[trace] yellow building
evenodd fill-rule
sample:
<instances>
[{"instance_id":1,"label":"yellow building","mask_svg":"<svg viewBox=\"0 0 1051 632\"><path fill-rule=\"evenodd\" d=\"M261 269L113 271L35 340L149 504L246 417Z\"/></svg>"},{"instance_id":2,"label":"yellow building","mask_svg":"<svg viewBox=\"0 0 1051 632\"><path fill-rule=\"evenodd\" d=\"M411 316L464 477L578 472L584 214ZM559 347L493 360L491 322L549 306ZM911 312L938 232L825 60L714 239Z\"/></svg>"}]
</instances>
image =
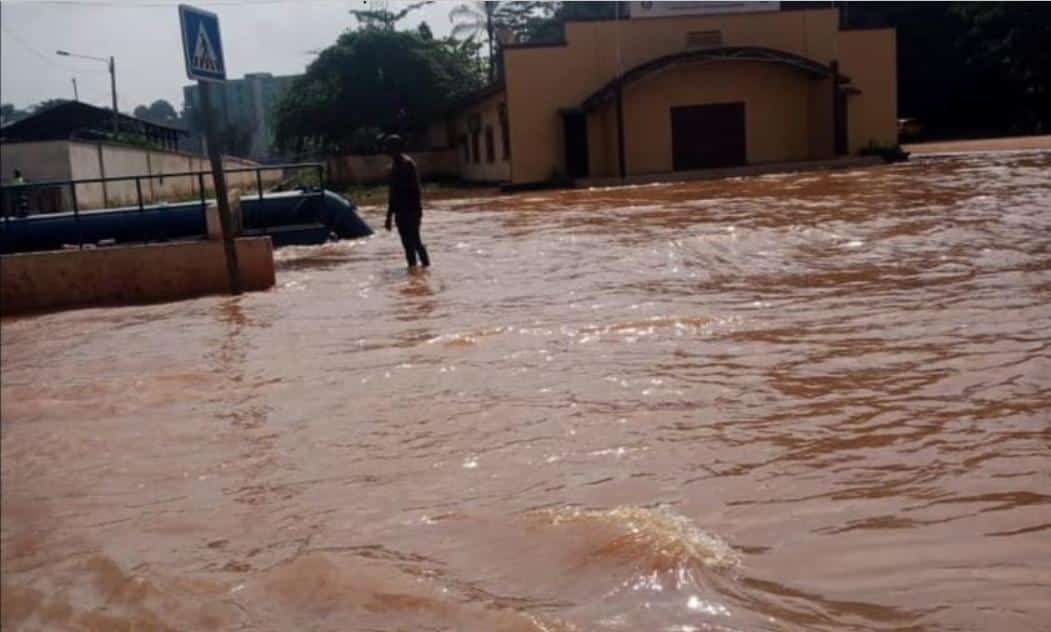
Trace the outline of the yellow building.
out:
<instances>
[{"instance_id":1,"label":"yellow building","mask_svg":"<svg viewBox=\"0 0 1051 632\"><path fill-rule=\"evenodd\" d=\"M467 180L505 181L521 185L564 179L616 178L724 167L828 159L856 153L867 144L896 145L896 46L894 29L840 30L838 9L778 10L778 3L743 4L745 12L574 22L566 23L564 43L504 47L504 80L464 103L448 119L431 126L432 144L457 148L460 176Z\"/></svg>"}]
</instances>

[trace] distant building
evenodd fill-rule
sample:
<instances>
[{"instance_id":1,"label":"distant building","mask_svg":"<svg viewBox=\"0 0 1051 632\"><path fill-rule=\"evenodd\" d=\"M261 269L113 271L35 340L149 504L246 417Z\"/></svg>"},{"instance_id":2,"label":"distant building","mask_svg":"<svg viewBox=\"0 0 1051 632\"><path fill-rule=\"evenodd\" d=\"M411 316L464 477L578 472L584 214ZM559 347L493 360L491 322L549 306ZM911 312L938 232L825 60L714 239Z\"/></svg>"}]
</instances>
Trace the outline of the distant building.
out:
<instances>
[{"instance_id":1,"label":"distant building","mask_svg":"<svg viewBox=\"0 0 1051 632\"><path fill-rule=\"evenodd\" d=\"M76 185L76 204L79 209L100 208L119 203L136 203L140 189L145 200L168 199L191 193L195 183L190 178L164 177L164 174L204 170L208 165L203 157L177 151L188 133L184 130L154 123L123 114L118 115L119 135L113 136L113 111L79 102L69 101L44 109L16 122L0 127L0 182L7 185L15 169L19 171L27 183L38 185L30 190L12 195L0 187L0 213L10 213L23 203L30 213L70 210L74 208L73 187L62 184L47 186L41 183L142 176L141 182L91 182Z\"/></svg>"},{"instance_id":2,"label":"distant building","mask_svg":"<svg viewBox=\"0 0 1051 632\"><path fill-rule=\"evenodd\" d=\"M281 96L298 76L274 76L269 73L249 73L242 79L231 79L221 83L221 97L212 106L222 114L221 125L231 139L227 148L228 152L259 160L265 160L271 157L271 150L274 140L274 109ZM183 87L186 108L192 112L200 111L199 85L194 84ZM190 120L198 124L192 115ZM197 138L201 136L199 128Z\"/></svg>"},{"instance_id":3,"label":"distant building","mask_svg":"<svg viewBox=\"0 0 1051 632\"><path fill-rule=\"evenodd\" d=\"M67 140L103 140L120 143L124 140L136 145L135 140L144 141L158 148L170 150L179 150L180 139L188 134L185 130L155 123L123 114L118 114L119 137L113 138L113 111L76 101L67 101L38 112L12 123L0 127L0 143L16 143Z\"/></svg>"},{"instance_id":4,"label":"distant building","mask_svg":"<svg viewBox=\"0 0 1051 632\"><path fill-rule=\"evenodd\" d=\"M896 45L894 29L842 30L836 8L805 8L774 2L630 2L630 13L618 19L567 22L561 43L504 45L502 81L469 98L430 127L431 146L456 150L459 175L466 180L503 181L524 185L563 178L585 181L769 163L825 160L857 153L869 144L894 145L897 141Z\"/></svg>"}]
</instances>

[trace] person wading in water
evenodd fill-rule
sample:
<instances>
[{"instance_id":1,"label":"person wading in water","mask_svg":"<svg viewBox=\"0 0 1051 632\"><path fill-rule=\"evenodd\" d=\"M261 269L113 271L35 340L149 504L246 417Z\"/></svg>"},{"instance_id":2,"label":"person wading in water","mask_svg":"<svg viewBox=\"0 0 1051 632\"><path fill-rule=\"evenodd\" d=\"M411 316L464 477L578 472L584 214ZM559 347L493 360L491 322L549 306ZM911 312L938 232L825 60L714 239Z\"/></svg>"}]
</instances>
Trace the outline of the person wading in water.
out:
<instances>
[{"instance_id":1,"label":"person wading in water","mask_svg":"<svg viewBox=\"0 0 1051 632\"><path fill-rule=\"evenodd\" d=\"M388 232L392 227L392 216L396 221L398 230L404 249L409 268L414 269L417 264L417 256L421 265L425 268L430 266L429 256L420 236L422 212L421 187L417 167L414 161L403 153L403 142L399 136L393 135L386 138L384 145L387 152L392 157L392 163L389 184L389 200L385 226Z\"/></svg>"}]
</instances>

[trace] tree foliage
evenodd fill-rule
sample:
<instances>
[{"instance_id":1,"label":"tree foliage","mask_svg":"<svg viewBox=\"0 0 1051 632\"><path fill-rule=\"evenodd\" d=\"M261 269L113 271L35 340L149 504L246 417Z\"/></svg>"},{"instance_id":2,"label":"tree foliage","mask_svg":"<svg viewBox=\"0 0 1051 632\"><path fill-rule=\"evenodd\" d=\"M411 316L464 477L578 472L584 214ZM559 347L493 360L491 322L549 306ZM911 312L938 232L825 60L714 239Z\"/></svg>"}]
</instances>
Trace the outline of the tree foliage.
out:
<instances>
[{"instance_id":1,"label":"tree foliage","mask_svg":"<svg viewBox=\"0 0 1051 632\"><path fill-rule=\"evenodd\" d=\"M377 3L376 8L363 10L351 10L350 12L356 19L363 29L380 29L390 31L395 30L396 23L414 11L428 5L433 4L434 0L424 0L419 2L408 4L398 11L391 11L386 3Z\"/></svg>"},{"instance_id":2,"label":"tree foliage","mask_svg":"<svg viewBox=\"0 0 1051 632\"><path fill-rule=\"evenodd\" d=\"M968 66L976 73L993 80L1002 100L1009 100L1012 105L1009 116L1022 128L1047 131L1051 126L1051 6L1046 3L1019 3L977 2L955 4L953 10L963 24L965 32L959 43L965 53Z\"/></svg>"},{"instance_id":3,"label":"tree foliage","mask_svg":"<svg viewBox=\"0 0 1051 632\"><path fill-rule=\"evenodd\" d=\"M3 103L0 107L0 125L4 125L16 122L30 115L32 112L28 110L22 110L10 103Z\"/></svg>"},{"instance_id":4,"label":"tree foliage","mask_svg":"<svg viewBox=\"0 0 1051 632\"><path fill-rule=\"evenodd\" d=\"M502 66L500 50L504 42L516 42L522 39L536 23L550 19L552 10L557 3L522 1L471 0L457 5L450 11L449 17L454 26L451 37L462 39L484 39L487 45L488 55L488 78L490 82L495 81L499 75L499 70Z\"/></svg>"},{"instance_id":5,"label":"tree foliage","mask_svg":"<svg viewBox=\"0 0 1051 632\"><path fill-rule=\"evenodd\" d=\"M1006 3L996 2L952 3L888 2L840 3L842 25L849 28L893 27L897 32L899 116L919 119L927 137L938 138L1044 132L1051 128L1051 105L1048 91L1051 87L1051 6L1047 3Z\"/></svg>"},{"instance_id":6,"label":"tree foliage","mask_svg":"<svg viewBox=\"0 0 1051 632\"><path fill-rule=\"evenodd\" d=\"M177 127L183 127L182 122L179 114L171 103L163 99L158 99L148 106L142 105L136 107L132 114L137 118L161 125Z\"/></svg>"},{"instance_id":7,"label":"tree foliage","mask_svg":"<svg viewBox=\"0 0 1051 632\"><path fill-rule=\"evenodd\" d=\"M36 114L65 103L67 103L71 100L63 98L54 98L50 99L46 99L34 105L29 108L31 114Z\"/></svg>"},{"instance_id":8,"label":"tree foliage","mask_svg":"<svg viewBox=\"0 0 1051 632\"><path fill-rule=\"evenodd\" d=\"M612 20L616 18L619 10L627 12L627 8L617 6L625 4L606 0L591 2L563 2L511 3L520 4L537 5L513 24L516 41L520 43L555 43L564 41L564 31L565 23L571 21Z\"/></svg>"},{"instance_id":9,"label":"tree foliage","mask_svg":"<svg viewBox=\"0 0 1051 632\"><path fill-rule=\"evenodd\" d=\"M422 130L458 99L481 86L473 58L478 46L472 42L427 38L418 31L397 31L387 27L388 21L380 20L372 25L342 34L335 44L323 50L276 106L276 134L278 143L283 149L310 146L323 150L349 151L363 143L360 131L369 129L408 135Z\"/></svg>"}]
</instances>

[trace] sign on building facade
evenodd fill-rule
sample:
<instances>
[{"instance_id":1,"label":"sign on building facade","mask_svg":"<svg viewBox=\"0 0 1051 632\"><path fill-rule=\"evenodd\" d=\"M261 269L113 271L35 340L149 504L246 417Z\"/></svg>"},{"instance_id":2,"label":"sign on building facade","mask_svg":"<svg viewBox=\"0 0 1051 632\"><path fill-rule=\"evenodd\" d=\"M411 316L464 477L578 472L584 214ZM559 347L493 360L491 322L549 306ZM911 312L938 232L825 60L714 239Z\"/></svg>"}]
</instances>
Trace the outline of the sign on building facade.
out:
<instances>
[{"instance_id":1,"label":"sign on building facade","mask_svg":"<svg viewBox=\"0 0 1051 632\"><path fill-rule=\"evenodd\" d=\"M695 15L779 11L781 2L771 1L728 1L637 1L629 2L631 19L670 17L685 15Z\"/></svg>"}]
</instances>

